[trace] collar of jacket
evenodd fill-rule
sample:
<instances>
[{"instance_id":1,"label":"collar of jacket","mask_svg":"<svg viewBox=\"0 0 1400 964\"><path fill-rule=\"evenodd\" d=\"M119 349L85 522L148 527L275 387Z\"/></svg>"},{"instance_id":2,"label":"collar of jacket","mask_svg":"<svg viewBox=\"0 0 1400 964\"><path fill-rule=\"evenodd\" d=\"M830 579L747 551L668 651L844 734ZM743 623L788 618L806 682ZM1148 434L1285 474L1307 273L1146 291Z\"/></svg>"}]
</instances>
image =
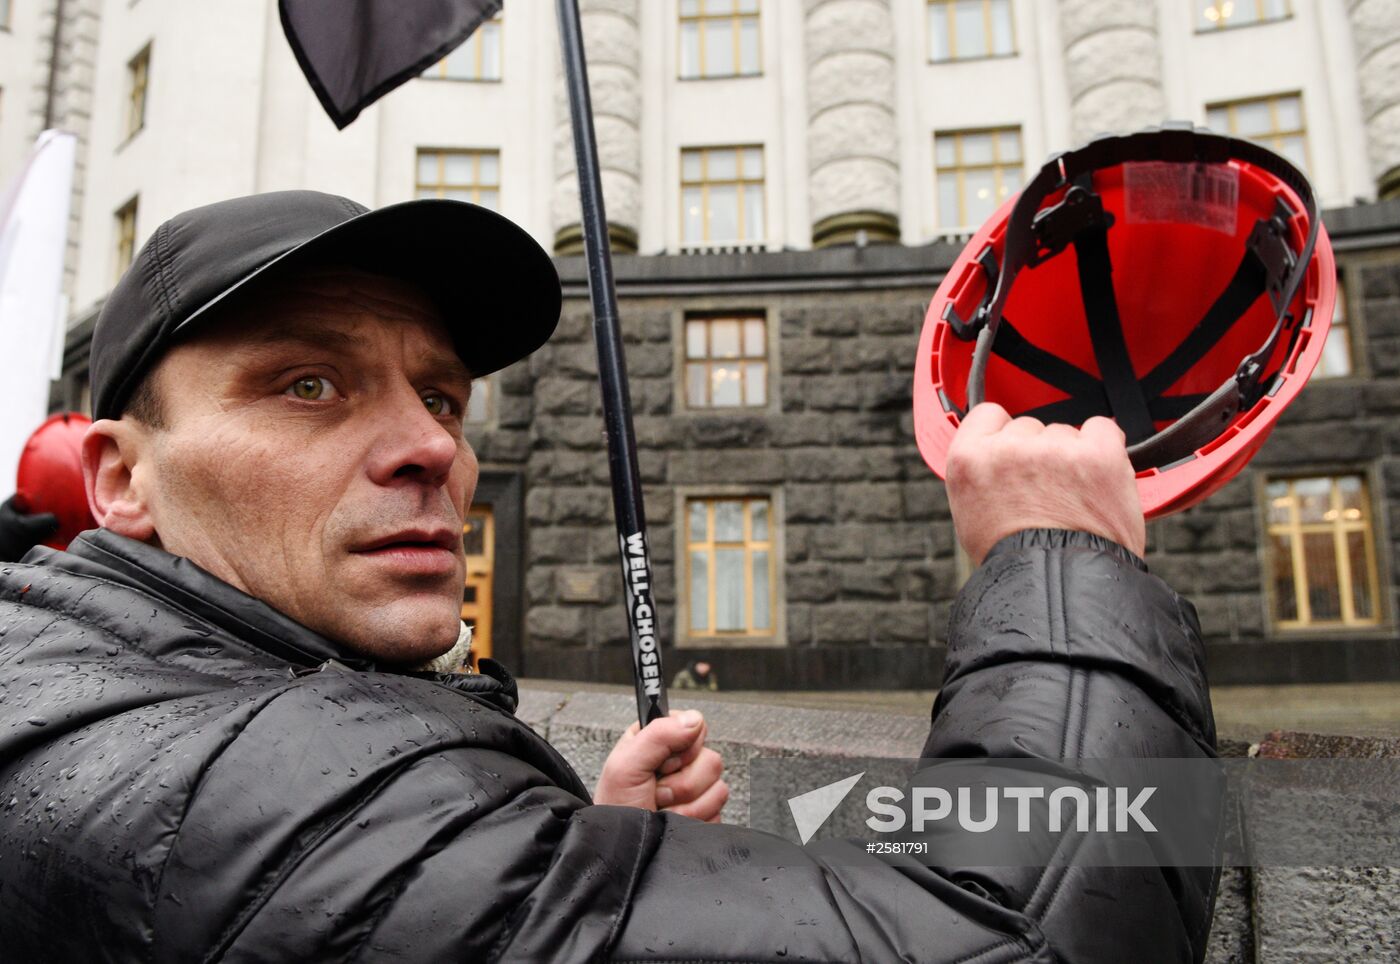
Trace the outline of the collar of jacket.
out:
<instances>
[{"instance_id":1,"label":"collar of jacket","mask_svg":"<svg viewBox=\"0 0 1400 964\"><path fill-rule=\"evenodd\" d=\"M297 676L326 669L404 673L438 682L460 692L471 694L513 714L518 701L517 683L508 671L494 660L481 659L478 674L405 673L405 668L376 663L313 631L270 606L210 574L191 561L101 528L82 532L65 551L37 548L25 556L24 563L53 568L128 586L166 602L289 664L289 673Z\"/></svg>"}]
</instances>

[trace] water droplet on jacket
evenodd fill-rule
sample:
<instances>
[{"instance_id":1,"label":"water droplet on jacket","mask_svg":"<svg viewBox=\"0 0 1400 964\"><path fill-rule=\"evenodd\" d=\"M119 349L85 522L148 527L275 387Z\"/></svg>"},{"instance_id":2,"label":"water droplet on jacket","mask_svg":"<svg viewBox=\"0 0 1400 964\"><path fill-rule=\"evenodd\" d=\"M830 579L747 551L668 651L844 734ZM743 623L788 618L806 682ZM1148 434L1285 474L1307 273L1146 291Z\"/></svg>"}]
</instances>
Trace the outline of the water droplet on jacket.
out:
<instances>
[{"instance_id":1,"label":"water droplet on jacket","mask_svg":"<svg viewBox=\"0 0 1400 964\"><path fill-rule=\"evenodd\" d=\"M31 716L27 721L31 726L42 727L48 724L48 719L42 716Z\"/></svg>"}]
</instances>

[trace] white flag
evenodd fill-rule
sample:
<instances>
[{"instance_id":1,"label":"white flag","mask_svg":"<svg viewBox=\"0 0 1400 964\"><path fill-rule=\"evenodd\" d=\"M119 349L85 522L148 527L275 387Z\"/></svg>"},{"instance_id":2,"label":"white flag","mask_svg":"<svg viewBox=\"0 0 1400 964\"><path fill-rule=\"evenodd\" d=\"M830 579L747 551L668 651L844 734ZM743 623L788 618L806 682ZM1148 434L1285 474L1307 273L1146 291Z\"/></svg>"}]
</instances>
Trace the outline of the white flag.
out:
<instances>
[{"instance_id":1,"label":"white flag","mask_svg":"<svg viewBox=\"0 0 1400 964\"><path fill-rule=\"evenodd\" d=\"M0 197L0 501L13 493L18 462L24 443L47 415L50 380L55 374L55 352L61 354L65 328L62 287L76 143L72 133L50 130L40 135L24 167Z\"/></svg>"}]
</instances>

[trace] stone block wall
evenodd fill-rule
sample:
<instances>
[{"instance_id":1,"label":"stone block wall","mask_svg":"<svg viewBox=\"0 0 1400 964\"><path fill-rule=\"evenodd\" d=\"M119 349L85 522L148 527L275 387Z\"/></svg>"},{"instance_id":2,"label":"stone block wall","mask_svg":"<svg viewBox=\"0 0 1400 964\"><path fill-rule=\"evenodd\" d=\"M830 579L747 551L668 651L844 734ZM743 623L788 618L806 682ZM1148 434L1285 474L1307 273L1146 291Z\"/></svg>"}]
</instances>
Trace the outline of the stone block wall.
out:
<instances>
[{"instance_id":1,"label":"stone block wall","mask_svg":"<svg viewBox=\"0 0 1400 964\"><path fill-rule=\"evenodd\" d=\"M1400 609L1400 427L1400 257L1390 252L1353 258L1339 257L1353 347L1353 374L1344 377L1314 378L1285 412L1260 453L1236 479L1199 506L1149 525L1148 560L1151 569L1194 603L1210 646L1216 683L1272 682L1317 679L1301 668L1309 664L1330 679L1393 678L1397 671L1394 622ZM1384 618L1377 629L1280 633L1271 629L1266 586L1265 528L1263 486L1268 477L1319 474L1362 474L1369 483L1382 598L1377 601Z\"/></svg>"},{"instance_id":2,"label":"stone block wall","mask_svg":"<svg viewBox=\"0 0 1400 964\"><path fill-rule=\"evenodd\" d=\"M780 525L782 614L779 633L748 646L700 645L669 654L672 668L703 654L732 665L735 656L764 664L770 679L797 650L866 647L929 649L940 641L957 584L953 536L943 487L924 466L914 445L911 403L913 356L924 309L916 293L889 291L843 295L704 299L699 309L761 311L770 327L770 404L752 409L688 410L678 390L676 340L688 305L669 298L625 300L621 316L658 601L663 608L667 648L676 644L678 565L674 517L680 497L705 494L770 494ZM526 450L526 669L532 676L598 664L569 650L607 650L614 666L627 669L618 557L590 317L584 305L570 301L557 334L539 353L501 378L497 425L482 436L484 462ZM528 427L512 423L533 407Z\"/></svg>"},{"instance_id":3,"label":"stone block wall","mask_svg":"<svg viewBox=\"0 0 1400 964\"><path fill-rule=\"evenodd\" d=\"M936 245L701 257L625 257L618 259L621 318L668 675L690 658L716 662L724 686L809 689L937 686L950 606L963 578L944 489L917 454L911 409L914 353L926 305L957 248ZM1394 678L1400 674L1400 643L1393 628L1400 609L1400 310L1400 250L1355 244L1339 254L1355 361L1352 375L1311 381L1248 469L1202 505L1150 525L1147 558L1152 570L1195 603L1209 646L1213 682L1231 683ZM596 360L582 259L559 260L567 288L564 315L554 338L530 359L496 376L494 420L471 437L485 466L523 474L523 644L517 664L526 675L625 682L630 672ZM1292 633L1273 628L1266 587L1264 484L1273 475L1361 473L1370 485L1384 618L1376 628ZM686 496L770 494L780 526L779 629L772 637L745 641L678 638L680 564L674 515ZM759 312L769 325L768 404L746 409L688 410L681 389L683 323L687 313ZM1376 205L1328 214L1339 248L1359 226L1400 223L1400 205Z\"/></svg>"}]
</instances>

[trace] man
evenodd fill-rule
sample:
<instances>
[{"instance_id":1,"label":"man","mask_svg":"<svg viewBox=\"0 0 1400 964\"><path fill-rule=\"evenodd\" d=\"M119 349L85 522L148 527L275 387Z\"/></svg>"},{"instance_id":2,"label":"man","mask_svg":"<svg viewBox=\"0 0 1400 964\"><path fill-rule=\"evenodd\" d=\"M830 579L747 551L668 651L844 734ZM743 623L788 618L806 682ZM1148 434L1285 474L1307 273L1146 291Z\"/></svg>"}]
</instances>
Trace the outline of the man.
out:
<instances>
[{"instance_id":1,"label":"man","mask_svg":"<svg viewBox=\"0 0 1400 964\"><path fill-rule=\"evenodd\" d=\"M704 660L692 660L674 675L670 688L681 690L688 689L718 691L718 679L711 664Z\"/></svg>"},{"instance_id":2,"label":"man","mask_svg":"<svg viewBox=\"0 0 1400 964\"><path fill-rule=\"evenodd\" d=\"M711 826L727 792L698 714L683 714L628 733L609 758L593 800L564 759L513 716L515 684L492 660L470 675L418 671L454 645L464 564L459 536L477 473L461 428L471 380L538 347L558 320L559 286L548 258L515 225L469 204L423 200L372 212L322 194L290 192L213 204L162 225L105 304L92 344L95 422L83 453L98 530L0 571L0 919L5 953L20 959L281 960L1200 960L1213 904L1212 869L928 867L896 858L815 859L800 848L742 828ZM980 567L958 601L926 756L1103 757L1210 757L1215 738L1193 610L1144 569L1143 520L1120 432L1107 420L1050 429L987 405L969 414L951 459L949 494L961 541Z\"/></svg>"}]
</instances>

